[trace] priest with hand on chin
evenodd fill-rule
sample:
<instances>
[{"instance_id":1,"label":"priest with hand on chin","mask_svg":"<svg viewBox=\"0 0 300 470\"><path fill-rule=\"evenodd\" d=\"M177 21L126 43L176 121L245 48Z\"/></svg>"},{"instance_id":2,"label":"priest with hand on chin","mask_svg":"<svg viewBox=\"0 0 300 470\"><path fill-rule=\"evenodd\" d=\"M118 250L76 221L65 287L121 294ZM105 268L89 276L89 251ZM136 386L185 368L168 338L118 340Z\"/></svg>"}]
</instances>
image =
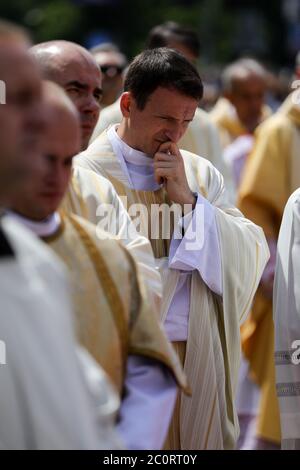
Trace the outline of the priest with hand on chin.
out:
<instances>
[{"instance_id":1,"label":"priest with hand on chin","mask_svg":"<svg viewBox=\"0 0 300 470\"><path fill-rule=\"evenodd\" d=\"M149 215L153 207L172 208L177 204L177 220L170 216L174 211L166 211L159 217L148 218L148 236L162 274L164 294L161 315L168 336L177 350L193 392L192 397L179 395L165 447L169 449L234 449L239 431L234 401L240 356L240 324L246 317L269 254L262 230L247 219L229 203L221 174L204 158L179 149L177 144L192 120L203 93L203 86L196 68L178 52L166 47L144 51L133 60L127 73L124 92L120 101L123 118L120 123L107 129L83 152L74 161L75 168L85 168L110 180L120 196L127 196L128 208L138 203L147 208ZM159 233L159 237L150 235Z\"/></svg>"}]
</instances>

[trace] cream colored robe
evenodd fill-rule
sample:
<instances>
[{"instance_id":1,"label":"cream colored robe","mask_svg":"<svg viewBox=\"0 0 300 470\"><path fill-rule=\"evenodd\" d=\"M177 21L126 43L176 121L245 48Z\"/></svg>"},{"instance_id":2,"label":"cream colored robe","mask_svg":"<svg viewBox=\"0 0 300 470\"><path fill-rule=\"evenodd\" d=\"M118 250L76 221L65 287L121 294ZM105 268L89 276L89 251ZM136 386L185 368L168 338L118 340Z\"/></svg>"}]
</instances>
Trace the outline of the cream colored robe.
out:
<instances>
[{"instance_id":1,"label":"cream colored robe","mask_svg":"<svg viewBox=\"0 0 300 470\"><path fill-rule=\"evenodd\" d=\"M15 257L0 258L0 294L1 298L0 319L0 339L6 343L6 364L0 366L0 449L65 450L119 449L123 448L115 431L114 423L119 404L119 399L104 373L88 354L82 350L78 358L76 351L78 345L75 339L70 296L70 288L63 265L50 249L25 228L9 216L5 216L1 221L2 228L14 251Z\"/></svg>"},{"instance_id":2,"label":"cream colored robe","mask_svg":"<svg viewBox=\"0 0 300 470\"><path fill-rule=\"evenodd\" d=\"M259 126L256 132L256 142L252 152L249 156L240 189L239 200L239 207L245 215L263 228L267 238L277 240L284 208L287 201L292 192L300 185L300 160L299 156L300 140L300 109L293 105L290 95L286 101L272 117ZM257 432L260 437L280 443L280 427L278 406L275 388L274 347L274 335L271 300L266 298L260 287L255 297L251 314L242 328L243 349L250 366L251 376L262 390Z\"/></svg>"},{"instance_id":3,"label":"cream colored robe","mask_svg":"<svg viewBox=\"0 0 300 470\"><path fill-rule=\"evenodd\" d=\"M105 232L109 233L109 237L113 236L120 241L126 247L137 263L139 267L140 273L143 277L154 310L159 312L161 305L162 286L160 273L156 268L152 250L148 239L138 234L129 216L115 190L112 184L105 178L87 169L74 167L72 177L68 192L63 203L62 208L67 214L72 213L80 216L88 220L97 226L97 233L101 238L105 238Z\"/></svg>"},{"instance_id":4,"label":"cream colored robe","mask_svg":"<svg viewBox=\"0 0 300 470\"><path fill-rule=\"evenodd\" d=\"M268 249L261 229L243 217L239 211L228 203L221 174L206 160L183 150L186 172L191 191L198 191L216 207L216 219L219 232L222 261L223 297L218 297L206 285L196 271L192 272L189 324L186 359L184 368L193 392L192 398L182 396L181 421L181 449L234 449L239 430L234 401L240 357L240 339L239 326L249 311L253 297L268 257ZM110 179L115 186L119 195L127 196L129 205L139 201L150 207L152 203L170 203L164 189L153 192L131 190L117 158L114 154L105 131L84 153L75 158L75 167L85 167ZM164 321L179 278L179 272L165 268L162 273L164 284L163 304L161 316ZM155 255L160 263L168 257L169 240L151 240Z\"/></svg>"},{"instance_id":5,"label":"cream colored robe","mask_svg":"<svg viewBox=\"0 0 300 470\"><path fill-rule=\"evenodd\" d=\"M145 294L143 282L139 275L134 261L125 248L116 240L107 238L99 239L94 225L83 219L74 215L62 216L62 224L56 233L48 237L42 237L62 260L69 270L72 282L72 295L75 314L78 338L80 342L106 371L122 398L128 355L138 355L157 360L170 369L182 388L187 390L187 384L178 361L159 324L156 314L152 309Z\"/></svg>"},{"instance_id":6,"label":"cream colored robe","mask_svg":"<svg viewBox=\"0 0 300 470\"><path fill-rule=\"evenodd\" d=\"M282 449L300 449L300 281L300 189L297 189L290 198L285 209L279 236L277 261L274 288L274 314L275 336L275 358L277 393L279 402L282 440Z\"/></svg>"},{"instance_id":7,"label":"cream colored robe","mask_svg":"<svg viewBox=\"0 0 300 470\"><path fill-rule=\"evenodd\" d=\"M229 196L232 201L235 196L234 185L230 172L224 162L222 155L222 149L217 128L210 117L208 113L197 107L193 121L189 125L184 135L178 143L179 148L186 150L197 155L200 155L210 161L223 175L226 188L229 192ZM90 140L90 144L106 129L111 125L120 123L122 119L122 114L120 108L120 98L116 102L102 110L97 124Z\"/></svg>"}]
</instances>

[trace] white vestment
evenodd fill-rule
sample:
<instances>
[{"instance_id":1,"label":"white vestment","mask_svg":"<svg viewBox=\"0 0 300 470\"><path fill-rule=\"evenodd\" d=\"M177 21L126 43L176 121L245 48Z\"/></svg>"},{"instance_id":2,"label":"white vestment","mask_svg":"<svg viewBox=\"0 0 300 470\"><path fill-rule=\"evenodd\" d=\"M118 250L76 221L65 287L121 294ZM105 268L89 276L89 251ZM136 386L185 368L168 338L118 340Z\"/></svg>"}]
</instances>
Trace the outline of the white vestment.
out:
<instances>
[{"instance_id":1,"label":"white vestment","mask_svg":"<svg viewBox=\"0 0 300 470\"><path fill-rule=\"evenodd\" d=\"M274 304L275 348L276 381L277 395L279 400L282 443L282 449L300 449L300 189L297 189L290 197L285 209L279 236L273 300Z\"/></svg>"},{"instance_id":2,"label":"white vestment","mask_svg":"<svg viewBox=\"0 0 300 470\"><path fill-rule=\"evenodd\" d=\"M177 386L172 373L159 361L153 360L149 357L134 355L130 354L127 358L124 391L124 396L120 405L117 429L128 450L147 449L161 449L165 441L177 394ZM9 215L39 236L48 237L53 236L59 229L62 223L59 213L55 212L44 221L33 221L11 211ZM145 418L148 423L145 427Z\"/></svg>"},{"instance_id":3,"label":"white vestment","mask_svg":"<svg viewBox=\"0 0 300 470\"><path fill-rule=\"evenodd\" d=\"M18 223L6 216L1 219L1 234L12 249L12 255L3 254L0 259L1 299L0 322L0 409L0 448L7 449L117 449L121 446L113 428L113 419L118 408L118 399L101 370L84 350L76 351L77 346L74 337L67 283L62 266L50 250Z\"/></svg>"}]
</instances>

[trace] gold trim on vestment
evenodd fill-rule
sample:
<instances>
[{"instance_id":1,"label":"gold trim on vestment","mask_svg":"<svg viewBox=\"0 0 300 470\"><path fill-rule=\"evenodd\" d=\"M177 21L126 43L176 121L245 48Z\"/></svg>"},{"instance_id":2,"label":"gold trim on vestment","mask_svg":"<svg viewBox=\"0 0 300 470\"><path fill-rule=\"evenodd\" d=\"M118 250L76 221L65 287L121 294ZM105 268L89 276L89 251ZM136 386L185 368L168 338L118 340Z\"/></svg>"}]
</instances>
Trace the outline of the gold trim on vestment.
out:
<instances>
[{"instance_id":1,"label":"gold trim on vestment","mask_svg":"<svg viewBox=\"0 0 300 470\"><path fill-rule=\"evenodd\" d=\"M69 219L77 231L92 261L106 297L114 318L117 329L119 333L119 338L121 343L123 363L123 370L125 375L126 364L128 352L129 338L128 326L126 321L126 317L121 299L117 289L104 260L99 251L99 250L83 227L70 215Z\"/></svg>"}]
</instances>

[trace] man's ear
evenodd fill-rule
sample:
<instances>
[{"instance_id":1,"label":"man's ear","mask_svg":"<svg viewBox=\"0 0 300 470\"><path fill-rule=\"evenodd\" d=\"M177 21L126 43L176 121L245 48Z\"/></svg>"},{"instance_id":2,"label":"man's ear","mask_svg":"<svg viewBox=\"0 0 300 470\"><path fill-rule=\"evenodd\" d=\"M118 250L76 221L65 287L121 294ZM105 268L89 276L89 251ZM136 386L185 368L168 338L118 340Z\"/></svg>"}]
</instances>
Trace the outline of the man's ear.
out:
<instances>
[{"instance_id":1,"label":"man's ear","mask_svg":"<svg viewBox=\"0 0 300 470\"><path fill-rule=\"evenodd\" d=\"M124 118L126 118L130 116L130 109L132 102L132 96L130 92L124 92L121 97L120 104L120 108Z\"/></svg>"}]
</instances>

